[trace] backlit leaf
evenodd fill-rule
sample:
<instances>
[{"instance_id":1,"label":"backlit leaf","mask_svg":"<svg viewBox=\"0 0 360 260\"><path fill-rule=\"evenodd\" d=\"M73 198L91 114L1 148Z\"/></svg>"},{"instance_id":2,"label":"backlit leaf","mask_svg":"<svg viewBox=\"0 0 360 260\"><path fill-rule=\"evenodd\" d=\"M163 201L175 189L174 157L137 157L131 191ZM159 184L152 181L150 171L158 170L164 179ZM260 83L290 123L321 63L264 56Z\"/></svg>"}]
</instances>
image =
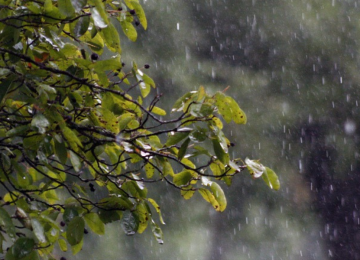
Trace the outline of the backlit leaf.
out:
<instances>
[{"instance_id":1,"label":"backlit leaf","mask_svg":"<svg viewBox=\"0 0 360 260\"><path fill-rule=\"evenodd\" d=\"M271 169L267 167L264 168L266 169L262 175L262 178L265 182L271 189L278 190L280 189L280 183L278 177L275 172Z\"/></svg>"},{"instance_id":2,"label":"backlit leaf","mask_svg":"<svg viewBox=\"0 0 360 260\"><path fill-rule=\"evenodd\" d=\"M88 213L83 216L86 223L93 232L99 235L104 235L105 233L105 226L104 224L97 213Z\"/></svg>"}]
</instances>

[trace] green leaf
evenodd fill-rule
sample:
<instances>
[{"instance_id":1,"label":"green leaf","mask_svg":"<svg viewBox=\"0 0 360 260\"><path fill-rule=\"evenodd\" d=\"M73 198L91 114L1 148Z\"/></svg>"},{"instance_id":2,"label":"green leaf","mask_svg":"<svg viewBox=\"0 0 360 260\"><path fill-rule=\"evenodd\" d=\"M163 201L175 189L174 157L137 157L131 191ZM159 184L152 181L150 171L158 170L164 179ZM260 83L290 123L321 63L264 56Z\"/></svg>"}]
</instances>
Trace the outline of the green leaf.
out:
<instances>
[{"instance_id":1,"label":"green leaf","mask_svg":"<svg viewBox=\"0 0 360 260\"><path fill-rule=\"evenodd\" d=\"M195 192L195 190L194 190L192 185L190 185L185 188L181 189L181 195L185 200L186 198L186 200L191 198Z\"/></svg>"},{"instance_id":2,"label":"green leaf","mask_svg":"<svg viewBox=\"0 0 360 260\"><path fill-rule=\"evenodd\" d=\"M83 147L81 142L77 136L70 128L66 127L65 126L62 130L63 134L71 148L76 151L78 151L79 148L77 147Z\"/></svg>"},{"instance_id":3,"label":"green leaf","mask_svg":"<svg viewBox=\"0 0 360 260\"><path fill-rule=\"evenodd\" d=\"M99 54L100 54L103 52L104 46L104 42L102 37L98 34L96 34L93 38L91 35L89 31L88 31L82 36L81 36L80 40L82 40L87 43L87 44L91 49L93 51Z\"/></svg>"},{"instance_id":4,"label":"green leaf","mask_svg":"<svg viewBox=\"0 0 360 260\"><path fill-rule=\"evenodd\" d=\"M72 151L71 150L67 153L69 153L70 160L72 165L74 168L75 172L79 172L80 169L82 165L81 164L80 158Z\"/></svg>"},{"instance_id":5,"label":"green leaf","mask_svg":"<svg viewBox=\"0 0 360 260\"><path fill-rule=\"evenodd\" d=\"M13 82L16 78L16 75L10 75L12 76L7 76L4 80L3 78L0 84L0 104L1 104L3 99L7 93L11 86Z\"/></svg>"},{"instance_id":6,"label":"green leaf","mask_svg":"<svg viewBox=\"0 0 360 260\"><path fill-rule=\"evenodd\" d=\"M130 121L131 121L136 118L135 114L131 113L126 113L122 114L118 119L119 125L119 130L121 131L125 129L126 129L126 128Z\"/></svg>"},{"instance_id":7,"label":"green leaf","mask_svg":"<svg viewBox=\"0 0 360 260\"><path fill-rule=\"evenodd\" d=\"M76 216L70 221L67 227L66 236L67 239L70 245L73 246L79 244L83 239L85 224L84 219L78 216Z\"/></svg>"},{"instance_id":8,"label":"green leaf","mask_svg":"<svg viewBox=\"0 0 360 260\"><path fill-rule=\"evenodd\" d=\"M37 250L34 250L30 251L30 253L24 257L20 259L13 255L12 250L8 250L6 256L5 255L5 260L40 260L39 254L38 254Z\"/></svg>"},{"instance_id":9,"label":"green leaf","mask_svg":"<svg viewBox=\"0 0 360 260\"><path fill-rule=\"evenodd\" d=\"M104 5L100 0L94 0L95 4L95 7L90 9L92 10L91 11L92 17L96 27L101 28L105 28L107 27L109 23L107 14L105 10Z\"/></svg>"},{"instance_id":10,"label":"green leaf","mask_svg":"<svg viewBox=\"0 0 360 260\"><path fill-rule=\"evenodd\" d=\"M73 6L71 2L71 0L60 0L62 1L58 1L58 6L60 13L66 17L67 18L71 18L75 15L75 11Z\"/></svg>"},{"instance_id":11,"label":"green leaf","mask_svg":"<svg viewBox=\"0 0 360 260\"><path fill-rule=\"evenodd\" d=\"M63 239L59 239L58 241L59 247L61 251L66 252L68 250L66 241Z\"/></svg>"},{"instance_id":12,"label":"green leaf","mask_svg":"<svg viewBox=\"0 0 360 260\"><path fill-rule=\"evenodd\" d=\"M31 225L33 229L34 233L37 238L41 243L45 243L46 241L45 233L44 230L44 226L38 218L31 218Z\"/></svg>"},{"instance_id":13,"label":"green leaf","mask_svg":"<svg viewBox=\"0 0 360 260\"><path fill-rule=\"evenodd\" d=\"M97 213L88 213L83 216L86 223L93 232L99 235L104 235L105 233L105 226L103 222Z\"/></svg>"},{"instance_id":14,"label":"green leaf","mask_svg":"<svg viewBox=\"0 0 360 260\"><path fill-rule=\"evenodd\" d=\"M178 152L178 159L181 161L185 155L190 142L191 141L190 138L187 138L183 143L180 148Z\"/></svg>"},{"instance_id":15,"label":"green leaf","mask_svg":"<svg viewBox=\"0 0 360 260\"><path fill-rule=\"evenodd\" d=\"M68 158L67 155L67 151L66 146L64 141L60 142L59 143L55 137L54 139L55 149L55 153L59 159L62 164L64 164L66 163Z\"/></svg>"},{"instance_id":16,"label":"green leaf","mask_svg":"<svg viewBox=\"0 0 360 260\"><path fill-rule=\"evenodd\" d=\"M143 82L149 85L154 88L156 87L154 80L144 73L143 72L142 78Z\"/></svg>"},{"instance_id":17,"label":"green leaf","mask_svg":"<svg viewBox=\"0 0 360 260\"><path fill-rule=\"evenodd\" d=\"M163 163L163 173L164 177L169 175L173 177L174 176L174 172L172 167L169 161L165 160Z\"/></svg>"},{"instance_id":18,"label":"green leaf","mask_svg":"<svg viewBox=\"0 0 360 260\"><path fill-rule=\"evenodd\" d=\"M153 113L161 116L165 116L166 115L166 111L158 107L154 106L151 111Z\"/></svg>"},{"instance_id":19,"label":"green leaf","mask_svg":"<svg viewBox=\"0 0 360 260\"><path fill-rule=\"evenodd\" d=\"M65 210L63 214L63 218L64 222L68 224L72 219L78 216L79 216L78 210L76 208L72 207L68 207L66 208L65 209Z\"/></svg>"},{"instance_id":20,"label":"green leaf","mask_svg":"<svg viewBox=\"0 0 360 260\"><path fill-rule=\"evenodd\" d=\"M0 207L0 226L4 228L9 237L13 240L15 240L16 234L15 228L12 221L10 216L6 210L4 208ZM4 196L4 201L6 201L5 198Z\"/></svg>"},{"instance_id":21,"label":"green leaf","mask_svg":"<svg viewBox=\"0 0 360 260\"><path fill-rule=\"evenodd\" d=\"M280 189L280 183L278 177L275 172L271 169L267 167L264 168L266 169L265 171L262 175L262 178L265 182L271 189L278 190Z\"/></svg>"},{"instance_id":22,"label":"green leaf","mask_svg":"<svg viewBox=\"0 0 360 260\"><path fill-rule=\"evenodd\" d=\"M120 55L116 55L110 59L99 61L96 62L94 66L95 70L98 71L105 72L103 71L114 70L120 69L122 65L121 66Z\"/></svg>"},{"instance_id":23,"label":"green leaf","mask_svg":"<svg viewBox=\"0 0 360 260\"><path fill-rule=\"evenodd\" d=\"M219 139L217 138L212 140L214 151L216 156L222 163L227 164L228 164L229 160L229 154L225 152L220 143Z\"/></svg>"},{"instance_id":24,"label":"green leaf","mask_svg":"<svg viewBox=\"0 0 360 260\"><path fill-rule=\"evenodd\" d=\"M42 143L43 140L45 136L43 135L35 135L28 137L24 138L23 142L23 146L27 149L34 151L38 151L39 148Z\"/></svg>"},{"instance_id":25,"label":"green leaf","mask_svg":"<svg viewBox=\"0 0 360 260\"><path fill-rule=\"evenodd\" d=\"M120 187L124 190L129 193L133 196L139 199L142 199L146 197L147 193L147 189L140 184L140 180L136 180L138 181L127 181Z\"/></svg>"},{"instance_id":26,"label":"green leaf","mask_svg":"<svg viewBox=\"0 0 360 260\"><path fill-rule=\"evenodd\" d=\"M143 9L141 5L136 1L131 1L132 6L135 11L140 23L146 31L147 27L147 21L144 10Z\"/></svg>"},{"instance_id":27,"label":"green leaf","mask_svg":"<svg viewBox=\"0 0 360 260\"><path fill-rule=\"evenodd\" d=\"M225 172L225 168L223 163L219 160L217 160L213 161L210 165L210 168L213 173L214 176L220 176Z\"/></svg>"},{"instance_id":28,"label":"green leaf","mask_svg":"<svg viewBox=\"0 0 360 260\"><path fill-rule=\"evenodd\" d=\"M176 186L182 186L188 184L189 184L193 177L192 173L189 170L185 170L181 172L174 175L173 181Z\"/></svg>"},{"instance_id":29,"label":"green leaf","mask_svg":"<svg viewBox=\"0 0 360 260\"><path fill-rule=\"evenodd\" d=\"M100 209L98 212L100 218L103 222L105 224L120 220L120 216L122 214L118 212L120 211L111 210L113 211L105 210Z\"/></svg>"},{"instance_id":30,"label":"green leaf","mask_svg":"<svg viewBox=\"0 0 360 260\"><path fill-rule=\"evenodd\" d=\"M87 3L87 0L71 0L71 2L76 12L79 13Z\"/></svg>"},{"instance_id":31,"label":"green leaf","mask_svg":"<svg viewBox=\"0 0 360 260\"><path fill-rule=\"evenodd\" d=\"M89 27L90 23L90 16L82 16L84 17L80 17L75 25L74 29L73 30L74 36L77 38L85 34L87 31ZM72 0L74 1L76 0Z\"/></svg>"},{"instance_id":32,"label":"green leaf","mask_svg":"<svg viewBox=\"0 0 360 260\"><path fill-rule=\"evenodd\" d=\"M178 99L176 101L171 111L174 112L178 112L183 111L184 113L186 109L185 105L189 100L193 99L194 93L190 92L188 92Z\"/></svg>"},{"instance_id":33,"label":"green leaf","mask_svg":"<svg viewBox=\"0 0 360 260\"><path fill-rule=\"evenodd\" d=\"M123 216L121 220L121 225L126 235L133 235L137 232L139 224L139 222L137 218L131 211L128 210L123 213Z\"/></svg>"},{"instance_id":34,"label":"green leaf","mask_svg":"<svg viewBox=\"0 0 360 260\"><path fill-rule=\"evenodd\" d=\"M20 126L13 128L6 133L6 137L20 136L30 129L30 125L24 125Z\"/></svg>"},{"instance_id":35,"label":"green leaf","mask_svg":"<svg viewBox=\"0 0 360 260\"><path fill-rule=\"evenodd\" d=\"M206 201L210 203L214 208L216 211L220 211L220 207L219 203L216 199L213 193L210 191L204 188L199 188L198 191Z\"/></svg>"},{"instance_id":36,"label":"green leaf","mask_svg":"<svg viewBox=\"0 0 360 260\"><path fill-rule=\"evenodd\" d=\"M187 137L188 137L192 130L191 128L181 128L183 129L179 129L175 132L172 132L170 133L168 138L165 144L167 146L171 146L179 143L179 142Z\"/></svg>"},{"instance_id":37,"label":"green leaf","mask_svg":"<svg viewBox=\"0 0 360 260\"><path fill-rule=\"evenodd\" d=\"M120 21L120 24L125 35L132 41L136 41L137 37L137 32L132 23L125 21Z\"/></svg>"},{"instance_id":38,"label":"green leaf","mask_svg":"<svg viewBox=\"0 0 360 260\"><path fill-rule=\"evenodd\" d=\"M120 40L119 34L117 30L113 24L111 23L109 23L107 27L101 30L101 33L104 40L106 44L110 51L114 52L121 53Z\"/></svg>"},{"instance_id":39,"label":"green leaf","mask_svg":"<svg viewBox=\"0 0 360 260\"><path fill-rule=\"evenodd\" d=\"M33 251L35 243L33 239L25 237L21 237L16 240L14 244L11 248L12 255L17 259L20 259L28 255Z\"/></svg>"},{"instance_id":40,"label":"green leaf","mask_svg":"<svg viewBox=\"0 0 360 260\"><path fill-rule=\"evenodd\" d=\"M83 247L84 239L82 239L78 244L71 246L73 255L74 255L81 251L82 247Z\"/></svg>"}]
</instances>

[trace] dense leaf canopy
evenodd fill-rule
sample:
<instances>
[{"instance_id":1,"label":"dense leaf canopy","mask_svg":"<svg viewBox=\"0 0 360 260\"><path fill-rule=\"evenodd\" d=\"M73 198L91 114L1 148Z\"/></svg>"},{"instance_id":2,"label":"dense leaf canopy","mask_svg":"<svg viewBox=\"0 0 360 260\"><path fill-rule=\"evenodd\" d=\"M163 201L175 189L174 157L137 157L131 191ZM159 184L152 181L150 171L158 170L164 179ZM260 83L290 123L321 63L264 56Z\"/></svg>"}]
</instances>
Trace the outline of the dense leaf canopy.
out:
<instances>
[{"instance_id":1,"label":"dense leaf canopy","mask_svg":"<svg viewBox=\"0 0 360 260\"><path fill-rule=\"evenodd\" d=\"M230 158L228 151L232 144L223 133L223 123L246 124L246 116L235 100L221 91L211 95L201 87L180 97L175 103L172 110L175 116L171 119L164 119L167 112L157 105L161 95L151 94L156 83L143 71L150 68L147 64L141 67L134 63L126 70L121 59L120 30L131 42L137 39L136 26L148 27L145 14L139 2L127 0L123 2L92 0L36 1L2 0L0 14L0 180L2 199L0 203L0 250L7 260L20 259L53 259L52 255L55 245L65 252L70 248L75 255L83 246L84 231L87 227L93 232L102 236L105 232L105 224L119 220L125 233L129 235L143 232L149 225L158 243L163 243L161 230L153 218L153 213L158 213L160 222L164 223L158 203L148 196L147 185L169 185L178 190L185 199L189 199L197 192L218 211L224 211L227 203L223 190L217 181L223 181L229 186L233 177L245 169L255 178L262 177L269 187L276 190L280 187L276 174L256 160ZM5 244L11 245L5 253Z\"/></svg>"}]
</instances>

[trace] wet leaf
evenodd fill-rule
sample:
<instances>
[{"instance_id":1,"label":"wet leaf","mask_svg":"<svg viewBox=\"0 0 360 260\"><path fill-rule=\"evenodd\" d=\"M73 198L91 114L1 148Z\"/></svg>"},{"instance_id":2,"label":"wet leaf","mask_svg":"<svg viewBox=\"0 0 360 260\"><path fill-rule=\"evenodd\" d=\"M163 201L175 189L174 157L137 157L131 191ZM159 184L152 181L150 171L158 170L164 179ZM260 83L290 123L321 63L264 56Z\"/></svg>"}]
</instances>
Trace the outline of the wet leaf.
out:
<instances>
[{"instance_id":1,"label":"wet leaf","mask_svg":"<svg viewBox=\"0 0 360 260\"><path fill-rule=\"evenodd\" d=\"M93 0L95 3L95 7L93 8L91 8L91 12L93 20L95 24L98 28L106 28L108 25L109 24L108 17L105 10L104 5L101 1L102 0Z\"/></svg>"},{"instance_id":2,"label":"wet leaf","mask_svg":"<svg viewBox=\"0 0 360 260\"><path fill-rule=\"evenodd\" d=\"M151 219L151 224L153 235L154 235L156 239L159 244L163 244L164 243L163 240L163 234L161 228L152 220Z\"/></svg>"},{"instance_id":3,"label":"wet leaf","mask_svg":"<svg viewBox=\"0 0 360 260\"><path fill-rule=\"evenodd\" d=\"M90 23L90 16L82 16L84 17L80 17L75 25L74 30L74 36L78 38L86 33L89 27ZM76 0L72 0L74 1Z\"/></svg>"},{"instance_id":4,"label":"wet leaf","mask_svg":"<svg viewBox=\"0 0 360 260\"><path fill-rule=\"evenodd\" d=\"M31 218L31 225L33 229L34 233L37 238L41 243L45 243L46 241L46 239L44 229L44 225L45 224L41 223L40 219L36 218Z\"/></svg>"},{"instance_id":5,"label":"wet leaf","mask_svg":"<svg viewBox=\"0 0 360 260\"><path fill-rule=\"evenodd\" d=\"M251 160L247 158L245 160L245 164L246 164L248 171L249 169L250 174L254 176L254 178L259 178L266 170L265 166L264 166L256 160Z\"/></svg>"},{"instance_id":6,"label":"wet leaf","mask_svg":"<svg viewBox=\"0 0 360 260\"><path fill-rule=\"evenodd\" d=\"M121 220L121 225L126 235L133 235L137 232L139 224L139 222L137 218L131 211L128 210L123 213L123 216Z\"/></svg>"},{"instance_id":7,"label":"wet leaf","mask_svg":"<svg viewBox=\"0 0 360 260\"><path fill-rule=\"evenodd\" d=\"M71 0L71 2L76 12L80 12L82 9L87 4L87 0Z\"/></svg>"},{"instance_id":8,"label":"wet leaf","mask_svg":"<svg viewBox=\"0 0 360 260\"><path fill-rule=\"evenodd\" d=\"M37 130L40 134L44 134L46 132L46 128L50 125L50 123L46 117L42 114L38 113L33 118L31 122L31 126Z\"/></svg>"}]
</instances>

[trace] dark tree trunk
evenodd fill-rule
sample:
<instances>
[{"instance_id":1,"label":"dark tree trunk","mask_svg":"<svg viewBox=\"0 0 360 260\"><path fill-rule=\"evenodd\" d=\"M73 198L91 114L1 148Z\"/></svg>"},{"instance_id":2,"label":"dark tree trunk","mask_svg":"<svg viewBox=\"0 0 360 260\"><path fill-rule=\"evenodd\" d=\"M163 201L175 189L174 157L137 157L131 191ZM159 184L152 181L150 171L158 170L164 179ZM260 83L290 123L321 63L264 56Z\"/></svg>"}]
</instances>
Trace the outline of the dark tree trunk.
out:
<instances>
[{"instance_id":1,"label":"dark tree trunk","mask_svg":"<svg viewBox=\"0 0 360 260\"><path fill-rule=\"evenodd\" d=\"M342 178L333 178L333 171L335 163L338 163L336 157L335 149L325 145L325 129L330 126L316 124L305 126L302 130L302 134L305 138L308 152L304 177L308 181L311 188L314 200L313 203L316 210L323 225L323 229L318 236L326 242L329 259L342 260L349 259L356 260L360 259L360 169L359 165L351 172L337 173L337 176L342 176Z\"/></svg>"}]
</instances>

